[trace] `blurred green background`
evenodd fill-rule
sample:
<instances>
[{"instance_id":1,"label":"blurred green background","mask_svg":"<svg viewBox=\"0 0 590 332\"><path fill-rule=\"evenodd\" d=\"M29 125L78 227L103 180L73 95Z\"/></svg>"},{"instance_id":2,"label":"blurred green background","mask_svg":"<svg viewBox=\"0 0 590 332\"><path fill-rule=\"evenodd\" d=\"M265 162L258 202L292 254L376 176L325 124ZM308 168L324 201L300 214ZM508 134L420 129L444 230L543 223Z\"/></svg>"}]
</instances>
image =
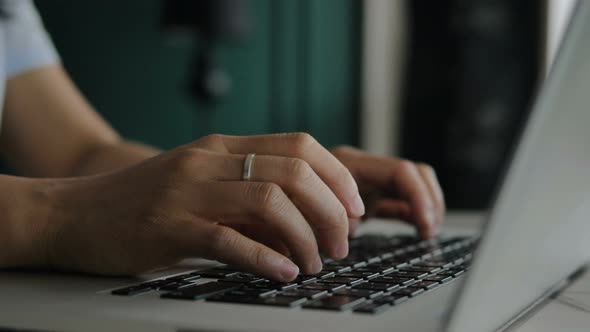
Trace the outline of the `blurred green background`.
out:
<instances>
[{"instance_id":1,"label":"blurred green background","mask_svg":"<svg viewBox=\"0 0 590 332\"><path fill-rule=\"evenodd\" d=\"M221 64L232 79L231 92L215 104L198 103L188 93L186 87L192 62L199 39L177 40L162 27L162 0L92 1L66 0L37 0L36 5L69 73L93 105L123 136L165 148L170 148L210 133L245 135L293 131L308 131L326 146L357 143L360 37L360 2L353 0L251 0L255 30L243 44L229 43L219 48Z\"/></svg>"}]
</instances>

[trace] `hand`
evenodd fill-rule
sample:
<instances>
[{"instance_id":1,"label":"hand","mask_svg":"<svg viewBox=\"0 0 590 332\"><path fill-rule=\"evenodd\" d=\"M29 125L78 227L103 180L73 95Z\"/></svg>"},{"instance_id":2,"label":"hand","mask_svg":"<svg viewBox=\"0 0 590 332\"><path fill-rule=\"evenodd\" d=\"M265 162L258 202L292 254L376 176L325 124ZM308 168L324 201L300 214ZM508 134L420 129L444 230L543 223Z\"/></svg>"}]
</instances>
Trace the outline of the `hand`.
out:
<instances>
[{"instance_id":1,"label":"hand","mask_svg":"<svg viewBox=\"0 0 590 332\"><path fill-rule=\"evenodd\" d=\"M48 225L45 231L48 263L56 268L104 274L134 274L170 265L183 258L202 257L230 264L273 279L284 281L292 280L299 271L308 274L318 273L322 267L318 250L335 259L346 257L348 250L348 218L361 218L364 213L364 207L356 184L350 172L330 153L307 134L281 134L277 135L242 137L213 135L147 160L135 166L106 174L82 178L48 180L43 191L52 203ZM240 181L246 153L256 153L250 182Z\"/></svg>"},{"instance_id":2,"label":"hand","mask_svg":"<svg viewBox=\"0 0 590 332\"><path fill-rule=\"evenodd\" d=\"M442 223L445 211L445 206L443 194L433 169L428 165L395 158L372 156L351 147L337 147L331 151L350 171L357 182L367 207L367 212L366 216L375 215L380 217L397 218L413 223L423 238L431 238L436 232L438 227ZM358 224L359 219L350 219L350 233L352 233Z\"/></svg>"}]
</instances>

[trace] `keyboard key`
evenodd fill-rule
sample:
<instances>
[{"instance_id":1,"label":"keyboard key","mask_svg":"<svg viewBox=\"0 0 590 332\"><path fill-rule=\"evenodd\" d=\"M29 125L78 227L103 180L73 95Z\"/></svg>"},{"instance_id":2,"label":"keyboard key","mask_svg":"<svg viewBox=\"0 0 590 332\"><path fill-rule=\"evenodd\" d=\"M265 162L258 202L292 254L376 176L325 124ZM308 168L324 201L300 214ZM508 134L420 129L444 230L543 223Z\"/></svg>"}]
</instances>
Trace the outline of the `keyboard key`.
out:
<instances>
[{"instance_id":1,"label":"keyboard key","mask_svg":"<svg viewBox=\"0 0 590 332\"><path fill-rule=\"evenodd\" d=\"M364 272L354 271L350 271L352 272L349 272L338 275L339 277L358 278L363 278L367 280L375 278L379 276L379 272L372 272L368 271Z\"/></svg>"},{"instance_id":2,"label":"keyboard key","mask_svg":"<svg viewBox=\"0 0 590 332\"><path fill-rule=\"evenodd\" d=\"M201 278L201 276L200 275L190 274L186 276L186 277L182 279L182 281L189 282L195 281Z\"/></svg>"},{"instance_id":3,"label":"keyboard key","mask_svg":"<svg viewBox=\"0 0 590 332\"><path fill-rule=\"evenodd\" d=\"M258 297L258 293L254 290L250 290L242 288L237 288L239 289L229 291L226 293L225 294L229 296L233 296L250 297Z\"/></svg>"},{"instance_id":4,"label":"keyboard key","mask_svg":"<svg viewBox=\"0 0 590 332\"><path fill-rule=\"evenodd\" d=\"M274 289L252 288L246 286L233 291L231 291L227 294L233 295L237 295L255 297L268 297L274 295L279 292L275 289Z\"/></svg>"},{"instance_id":5,"label":"keyboard key","mask_svg":"<svg viewBox=\"0 0 590 332\"><path fill-rule=\"evenodd\" d=\"M335 273L332 271L321 271L317 274L313 275L310 275L318 279L323 279L335 276Z\"/></svg>"},{"instance_id":6,"label":"keyboard key","mask_svg":"<svg viewBox=\"0 0 590 332\"><path fill-rule=\"evenodd\" d=\"M391 305L387 303L383 304L375 303L366 303L368 304L361 305L354 309L354 312L360 313L377 314L381 313L391 308Z\"/></svg>"},{"instance_id":7,"label":"keyboard key","mask_svg":"<svg viewBox=\"0 0 590 332\"><path fill-rule=\"evenodd\" d=\"M157 290L166 285L173 283L173 281L165 280L161 279L159 280L155 280L143 283L139 286L149 287L154 290Z\"/></svg>"},{"instance_id":8,"label":"keyboard key","mask_svg":"<svg viewBox=\"0 0 590 332\"><path fill-rule=\"evenodd\" d=\"M459 269L452 268L438 273L436 274L438 275L442 275L446 276L457 277L463 274L466 271Z\"/></svg>"},{"instance_id":9,"label":"keyboard key","mask_svg":"<svg viewBox=\"0 0 590 332\"><path fill-rule=\"evenodd\" d=\"M440 270L440 268L436 267L429 267L411 266L407 266L409 267L401 268L400 271L415 272L420 272L433 273L436 271Z\"/></svg>"},{"instance_id":10,"label":"keyboard key","mask_svg":"<svg viewBox=\"0 0 590 332\"><path fill-rule=\"evenodd\" d=\"M389 276L393 276L407 278L414 278L419 279L427 276L428 274L429 273L421 272L420 272L400 271L395 271L391 273L390 272Z\"/></svg>"},{"instance_id":11,"label":"keyboard key","mask_svg":"<svg viewBox=\"0 0 590 332\"><path fill-rule=\"evenodd\" d=\"M316 282L317 283L312 283L305 285L299 287L299 289L309 289L320 290L333 291L346 287L345 285L341 284L322 283Z\"/></svg>"},{"instance_id":12,"label":"keyboard key","mask_svg":"<svg viewBox=\"0 0 590 332\"><path fill-rule=\"evenodd\" d=\"M302 298L285 296L277 295L278 296L267 298L262 300L259 304L275 306L288 307L293 307L298 306L308 301L307 298L303 297Z\"/></svg>"},{"instance_id":13,"label":"keyboard key","mask_svg":"<svg viewBox=\"0 0 590 332\"><path fill-rule=\"evenodd\" d=\"M428 281L432 281L441 283L445 283L450 281L454 278L451 276L438 274L436 275L428 276L423 280Z\"/></svg>"},{"instance_id":14,"label":"keyboard key","mask_svg":"<svg viewBox=\"0 0 590 332\"><path fill-rule=\"evenodd\" d=\"M337 276L335 277L329 278L319 281L321 283L326 283L343 284L354 285L363 282L363 278L349 277L343 277Z\"/></svg>"},{"instance_id":15,"label":"keyboard key","mask_svg":"<svg viewBox=\"0 0 590 332\"><path fill-rule=\"evenodd\" d=\"M356 272L367 272L376 273L380 273L380 271L375 271L375 268L371 268L367 266L359 268L358 268L353 271Z\"/></svg>"},{"instance_id":16,"label":"keyboard key","mask_svg":"<svg viewBox=\"0 0 590 332\"><path fill-rule=\"evenodd\" d=\"M230 294L218 294L206 298L206 301L211 302L235 303L242 304L254 304L259 305L264 300L258 297L254 297L242 296Z\"/></svg>"},{"instance_id":17,"label":"keyboard key","mask_svg":"<svg viewBox=\"0 0 590 332\"><path fill-rule=\"evenodd\" d=\"M330 266L329 265L324 267L322 271L323 272L329 272L340 273L350 271L353 269L349 266L334 265Z\"/></svg>"},{"instance_id":18,"label":"keyboard key","mask_svg":"<svg viewBox=\"0 0 590 332\"><path fill-rule=\"evenodd\" d=\"M344 296L328 296L303 305L303 308L310 309L314 309L333 310L340 311L347 310L361 304L361 303L366 302L364 298Z\"/></svg>"},{"instance_id":19,"label":"keyboard key","mask_svg":"<svg viewBox=\"0 0 590 332\"><path fill-rule=\"evenodd\" d=\"M267 289L268 288L280 290L285 290L295 288L299 285L295 283L284 283L276 282L268 280L264 280L251 284L249 284L250 287Z\"/></svg>"},{"instance_id":20,"label":"keyboard key","mask_svg":"<svg viewBox=\"0 0 590 332\"><path fill-rule=\"evenodd\" d=\"M407 262L399 260L392 258L393 259L388 259L383 261L382 264L384 266L390 266L396 269L399 269L410 265Z\"/></svg>"},{"instance_id":21,"label":"keyboard key","mask_svg":"<svg viewBox=\"0 0 590 332\"><path fill-rule=\"evenodd\" d=\"M189 300L197 300L205 298L209 296L225 292L239 288L239 284L234 283L212 282L208 282L203 284L186 287L176 291L168 293L162 294L162 298L182 299Z\"/></svg>"},{"instance_id":22,"label":"keyboard key","mask_svg":"<svg viewBox=\"0 0 590 332\"><path fill-rule=\"evenodd\" d=\"M343 263L344 266L344 264L348 265L354 269L365 266L367 265L367 261L364 259L350 259L348 260L338 261Z\"/></svg>"},{"instance_id":23,"label":"keyboard key","mask_svg":"<svg viewBox=\"0 0 590 332\"><path fill-rule=\"evenodd\" d=\"M219 279L227 277L235 274L239 274L236 272L228 270L208 269L209 270L198 271L199 275L203 278L208 278Z\"/></svg>"},{"instance_id":24,"label":"keyboard key","mask_svg":"<svg viewBox=\"0 0 590 332\"><path fill-rule=\"evenodd\" d=\"M153 290L151 287L138 285L136 286L132 286L114 290L111 293L112 295L129 296L139 295L140 294L149 292Z\"/></svg>"},{"instance_id":25,"label":"keyboard key","mask_svg":"<svg viewBox=\"0 0 590 332\"><path fill-rule=\"evenodd\" d=\"M365 258L355 257L353 257L349 256L349 257L342 260L336 261L339 265L352 267L353 269L356 268L362 267L367 265L367 262Z\"/></svg>"},{"instance_id":26,"label":"keyboard key","mask_svg":"<svg viewBox=\"0 0 590 332\"><path fill-rule=\"evenodd\" d=\"M439 262L433 261L427 260L429 261L425 261L415 264L415 266L430 267L448 268L448 267L452 266L452 264L448 262Z\"/></svg>"},{"instance_id":27,"label":"keyboard key","mask_svg":"<svg viewBox=\"0 0 590 332\"><path fill-rule=\"evenodd\" d=\"M317 280L317 278L318 277L314 276L298 275L293 282L301 285L306 284L313 282Z\"/></svg>"},{"instance_id":28,"label":"keyboard key","mask_svg":"<svg viewBox=\"0 0 590 332\"><path fill-rule=\"evenodd\" d=\"M406 278L393 276L389 275L384 275L386 276L381 276L370 281L373 283L383 283L398 284L402 286L406 286L411 284L417 281L416 279L412 278Z\"/></svg>"},{"instance_id":29,"label":"keyboard key","mask_svg":"<svg viewBox=\"0 0 590 332\"><path fill-rule=\"evenodd\" d=\"M190 273L186 273L184 274L178 275L171 277L166 278L165 280L168 281L172 281L176 282L183 281L192 281L197 280L201 277L200 276L199 274Z\"/></svg>"},{"instance_id":30,"label":"keyboard key","mask_svg":"<svg viewBox=\"0 0 590 332\"><path fill-rule=\"evenodd\" d=\"M381 291L392 291L396 290L400 288L400 285L396 284L381 283L377 283L367 282L368 283L363 283L355 286L352 288L368 290Z\"/></svg>"},{"instance_id":31,"label":"keyboard key","mask_svg":"<svg viewBox=\"0 0 590 332\"><path fill-rule=\"evenodd\" d=\"M214 266L213 270L227 271L232 272L240 272L240 269L236 267L229 265L220 265L215 267Z\"/></svg>"},{"instance_id":32,"label":"keyboard key","mask_svg":"<svg viewBox=\"0 0 590 332\"><path fill-rule=\"evenodd\" d=\"M332 293L336 296L347 296L358 297L373 298L383 294L383 291L379 290L364 289L354 288L343 288L345 289L340 289Z\"/></svg>"},{"instance_id":33,"label":"keyboard key","mask_svg":"<svg viewBox=\"0 0 590 332\"><path fill-rule=\"evenodd\" d=\"M392 294L381 296L374 299L373 300L374 303L379 304L383 304L396 305L405 301L409 298L407 295L403 294L392 293Z\"/></svg>"},{"instance_id":34,"label":"keyboard key","mask_svg":"<svg viewBox=\"0 0 590 332\"><path fill-rule=\"evenodd\" d=\"M403 254L401 255L397 255L393 257L397 259L397 260L405 262L409 264L413 264L417 263L421 261L421 258L408 254Z\"/></svg>"},{"instance_id":35,"label":"keyboard key","mask_svg":"<svg viewBox=\"0 0 590 332\"><path fill-rule=\"evenodd\" d=\"M173 282L159 287L159 290L164 291L174 291L187 287L194 285L195 284L191 282L180 281L176 282Z\"/></svg>"},{"instance_id":36,"label":"keyboard key","mask_svg":"<svg viewBox=\"0 0 590 332\"><path fill-rule=\"evenodd\" d=\"M244 304L265 305L285 307L293 307L298 306L306 302L308 300L305 298L290 297L280 296L281 295L265 298L247 297L239 296L235 296L228 294L222 294L213 296L207 298L207 301L214 302L220 302L233 303Z\"/></svg>"},{"instance_id":37,"label":"keyboard key","mask_svg":"<svg viewBox=\"0 0 590 332\"><path fill-rule=\"evenodd\" d=\"M411 285L413 286L410 287L421 288L423 288L429 290L438 287L440 284L438 282L432 281L421 281Z\"/></svg>"},{"instance_id":38,"label":"keyboard key","mask_svg":"<svg viewBox=\"0 0 590 332\"><path fill-rule=\"evenodd\" d=\"M368 265L363 269L367 269L365 270L368 271L386 274L387 273L394 271L395 269L394 267L388 264L382 263L378 263L380 264L374 264Z\"/></svg>"},{"instance_id":39,"label":"keyboard key","mask_svg":"<svg viewBox=\"0 0 590 332\"><path fill-rule=\"evenodd\" d=\"M408 287L401 289L391 294L394 295L403 295L407 296L412 297L416 296L424 292L424 289L422 288L415 288L411 286L408 286Z\"/></svg>"},{"instance_id":40,"label":"keyboard key","mask_svg":"<svg viewBox=\"0 0 590 332\"><path fill-rule=\"evenodd\" d=\"M371 264L379 263L381 262L381 258L378 256L374 257L372 257L366 260L366 261L368 265Z\"/></svg>"},{"instance_id":41,"label":"keyboard key","mask_svg":"<svg viewBox=\"0 0 590 332\"><path fill-rule=\"evenodd\" d=\"M294 290L289 290L283 291L279 294L283 296L294 297L304 297L312 299L319 298L327 295L328 291L324 290L308 289L292 289Z\"/></svg>"},{"instance_id":42,"label":"keyboard key","mask_svg":"<svg viewBox=\"0 0 590 332\"><path fill-rule=\"evenodd\" d=\"M264 278L248 273L237 273L224 277L226 278L220 279L220 281L225 282L248 283L254 283L265 280L264 279Z\"/></svg>"}]
</instances>

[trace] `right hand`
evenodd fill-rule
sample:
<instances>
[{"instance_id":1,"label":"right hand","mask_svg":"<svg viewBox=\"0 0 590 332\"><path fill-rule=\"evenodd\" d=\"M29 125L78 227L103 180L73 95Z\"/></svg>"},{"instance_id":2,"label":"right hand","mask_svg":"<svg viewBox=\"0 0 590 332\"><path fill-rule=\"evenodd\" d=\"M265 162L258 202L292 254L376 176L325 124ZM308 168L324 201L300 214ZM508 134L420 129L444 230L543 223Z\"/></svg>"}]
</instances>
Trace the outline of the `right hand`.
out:
<instances>
[{"instance_id":1,"label":"right hand","mask_svg":"<svg viewBox=\"0 0 590 332\"><path fill-rule=\"evenodd\" d=\"M144 161L130 168L89 177L49 180L44 190L52 203L45 234L47 264L60 269L112 275L135 274L171 265L184 258L199 257L220 261L275 280L290 281L299 273L314 274L323 268L318 251L334 259L346 257L348 250L348 219L361 217L365 210L355 182L349 171L329 152L307 134L278 134L246 137L212 135ZM246 153L256 153L251 182L240 181Z\"/></svg>"}]
</instances>

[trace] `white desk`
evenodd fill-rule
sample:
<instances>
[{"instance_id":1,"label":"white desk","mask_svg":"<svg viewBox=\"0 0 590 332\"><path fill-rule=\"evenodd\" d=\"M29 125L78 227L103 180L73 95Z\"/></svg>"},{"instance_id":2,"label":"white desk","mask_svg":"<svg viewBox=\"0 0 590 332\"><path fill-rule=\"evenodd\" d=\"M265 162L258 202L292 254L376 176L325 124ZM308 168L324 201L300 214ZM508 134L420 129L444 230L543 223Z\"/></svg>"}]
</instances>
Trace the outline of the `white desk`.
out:
<instances>
[{"instance_id":1,"label":"white desk","mask_svg":"<svg viewBox=\"0 0 590 332\"><path fill-rule=\"evenodd\" d=\"M586 271L579 278L566 288L555 298L547 302L527 317L511 328L511 331L522 332L543 332L566 331L590 331L590 271ZM459 234L464 234L472 231L480 227L484 217L482 213L450 213L445 223L444 233ZM413 232L412 228L406 225L399 223L381 222L379 221L365 229L361 229L360 232L365 232L381 231L389 233L394 229L395 232Z\"/></svg>"}]
</instances>

